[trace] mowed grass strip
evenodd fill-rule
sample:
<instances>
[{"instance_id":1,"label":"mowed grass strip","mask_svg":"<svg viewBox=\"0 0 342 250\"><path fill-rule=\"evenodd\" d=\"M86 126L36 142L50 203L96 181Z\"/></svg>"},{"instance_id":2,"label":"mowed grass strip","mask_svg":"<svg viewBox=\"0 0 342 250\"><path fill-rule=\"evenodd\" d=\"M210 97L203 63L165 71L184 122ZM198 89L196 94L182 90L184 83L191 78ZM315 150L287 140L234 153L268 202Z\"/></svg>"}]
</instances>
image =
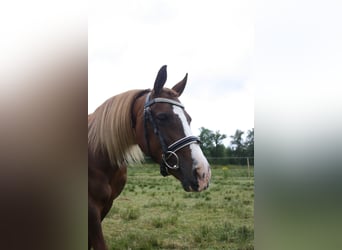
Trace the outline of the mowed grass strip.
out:
<instances>
[{"instance_id":1,"label":"mowed grass strip","mask_svg":"<svg viewBox=\"0 0 342 250\"><path fill-rule=\"evenodd\" d=\"M211 183L209 189L200 193L188 193L183 190L179 181L172 177L163 178L159 173L159 167L155 165L143 165L141 166L130 166L128 170L128 181L123 192L114 202L112 209L102 223L105 237L109 249L246 249L254 249L254 176L252 171L249 179L246 167L236 166L213 166Z\"/></svg>"}]
</instances>

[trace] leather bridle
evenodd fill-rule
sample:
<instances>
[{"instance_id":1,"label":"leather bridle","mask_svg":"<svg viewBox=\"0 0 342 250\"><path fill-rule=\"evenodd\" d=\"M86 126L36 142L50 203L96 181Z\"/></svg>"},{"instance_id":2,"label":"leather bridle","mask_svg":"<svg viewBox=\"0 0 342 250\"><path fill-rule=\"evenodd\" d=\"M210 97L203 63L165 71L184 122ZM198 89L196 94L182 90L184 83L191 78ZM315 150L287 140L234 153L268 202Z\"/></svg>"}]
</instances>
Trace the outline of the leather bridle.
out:
<instances>
[{"instance_id":1,"label":"leather bridle","mask_svg":"<svg viewBox=\"0 0 342 250\"><path fill-rule=\"evenodd\" d=\"M159 138L160 144L162 148L162 159L163 161L160 166L160 171L161 175L165 176L169 175L168 169L179 169L179 158L176 152L181 149L193 143L200 143L200 139L195 136L186 136L172 143L171 145L167 146L165 142L164 138L161 132L158 127L151 109L151 106L157 103L166 103L180 107L184 110L184 106L179 102L170 99L164 98L156 98L150 99L151 92L147 94L147 95L144 107L144 128L145 138L147 145L148 153L150 156L150 145L148 137L148 132L147 123L149 122L152 126L154 134ZM177 163L173 165L168 163L168 161L173 156Z\"/></svg>"}]
</instances>

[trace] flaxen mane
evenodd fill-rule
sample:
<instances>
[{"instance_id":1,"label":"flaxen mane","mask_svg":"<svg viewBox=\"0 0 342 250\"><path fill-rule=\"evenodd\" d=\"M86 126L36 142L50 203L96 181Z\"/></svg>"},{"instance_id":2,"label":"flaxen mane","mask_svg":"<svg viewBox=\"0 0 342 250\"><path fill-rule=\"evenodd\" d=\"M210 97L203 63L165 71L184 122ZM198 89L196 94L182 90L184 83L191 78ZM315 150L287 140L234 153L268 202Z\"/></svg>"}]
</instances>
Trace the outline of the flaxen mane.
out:
<instances>
[{"instance_id":1,"label":"flaxen mane","mask_svg":"<svg viewBox=\"0 0 342 250\"><path fill-rule=\"evenodd\" d=\"M131 90L118 95L111 98L106 101L100 106L88 117L88 144L91 150L95 153L101 151L107 153L112 164L120 167L120 165L143 161L143 153L135 141L135 133L132 127L131 114L131 109L132 103L141 90Z\"/></svg>"}]
</instances>

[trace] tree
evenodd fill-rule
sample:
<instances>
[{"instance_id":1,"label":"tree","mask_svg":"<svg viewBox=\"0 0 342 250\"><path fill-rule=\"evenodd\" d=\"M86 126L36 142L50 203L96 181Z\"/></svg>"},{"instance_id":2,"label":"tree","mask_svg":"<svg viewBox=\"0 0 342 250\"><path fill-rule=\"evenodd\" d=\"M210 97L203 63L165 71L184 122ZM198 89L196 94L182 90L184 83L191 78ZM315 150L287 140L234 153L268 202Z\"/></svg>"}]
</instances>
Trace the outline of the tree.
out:
<instances>
[{"instance_id":1,"label":"tree","mask_svg":"<svg viewBox=\"0 0 342 250\"><path fill-rule=\"evenodd\" d=\"M245 143L245 149L246 153L245 153L247 157L253 157L253 158L250 159L250 163L253 165L254 165L254 128L251 128L253 129L247 131L247 135Z\"/></svg>"},{"instance_id":2,"label":"tree","mask_svg":"<svg viewBox=\"0 0 342 250\"><path fill-rule=\"evenodd\" d=\"M254 157L254 128L250 129L252 130L248 130L245 144L246 154L246 156L250 157Z\"/></svg>"},{"instance_id":3,"label":"tree","mask_svg":"<svg viewBox=\"0 0 342 250\"><path fill-rule=\"evenodd\" d=\"M222 142L227 136L225 134L221 134L219 130L215 132L213 138L214 147L212 151L212 156L215 157L223 157L225 153L225 147Z\"/></svg>"},{"instance_id":4,"label":"tree","mask_svg":"<svg viewBox=\"0 0 342 250\"><path fill-rule=\"evenodd\" d=\"M201 127L200 129L200 133L199 137L201 142L201 147L203 152L206 156L210 156L211 151L214 146L213 140L214 136L213 132L207 128Z\"/></svg>"},{"instance_id":5,"label":"tree","mask_svg":"<svg viewBox=\"0 0 342 250\"><path fill-rule=\"evenodd\" d=\"M243 157L243 158L238 158L234 160L235 163L244 164L246 164L246 160L244 158L245 157L254 157L254 128L251 128L253 129L247 131L247 135L245 140L244 141L242 137L244 133L244 132L238 129L236 131L234 135L230 136L231 140L231 155L235 157ZM254 163L253 159L250 159L250 163L254 164Z\"/></svg>"},{"instance_id":6,"label":"tree","mask_svg":"<svg viewBox=\"0 0 342 250\"><path fill-rule=\"evenodd\" d=\"M233 153L234 151L234 156L242 156L244 149L244 145L242 135L245 133L239 129L238 128L233 136L229 136L232 138L231 142L232 148Z\"/></svg>"},{"instance_id":7,"label":"tree","mask_svg":"<svg viewBox=\"0 0 342 250\"><path fill-rule=\"evenodd\" d=\"M205 155L209 157L223 157L225 153L225 148L222 142L227 137L225 134L221 134L220 131L218 131L214 132L206 128L202 127L200 129L200 133L199 137L202 143L201 147Z\"/></svg>"},{"instance_id":8,"label":"tree","mask_svg":"<svg viewBox=\"0 0 342 250\"><path fill-rule=\"evenodd\" d=\"M225 147L222 141L228 137L224 134L221 134L220 131L213 132L213 131L203 127L201 127L199 137L201 141L201 146L202 150L206 157L224 157L226 156L234 158L229 160L230 164L238 164L245 165L246 161L245 157L254 157L254 128L247 131L247 135L245 140L243 139L244 131L237 129L234 135L230 136L231 142L229 146ZM211 159L211 163L220 164L227 164L227 159ZM249 159L251 164L254 164L253 158Z\"/></svg>"}]
</instances>

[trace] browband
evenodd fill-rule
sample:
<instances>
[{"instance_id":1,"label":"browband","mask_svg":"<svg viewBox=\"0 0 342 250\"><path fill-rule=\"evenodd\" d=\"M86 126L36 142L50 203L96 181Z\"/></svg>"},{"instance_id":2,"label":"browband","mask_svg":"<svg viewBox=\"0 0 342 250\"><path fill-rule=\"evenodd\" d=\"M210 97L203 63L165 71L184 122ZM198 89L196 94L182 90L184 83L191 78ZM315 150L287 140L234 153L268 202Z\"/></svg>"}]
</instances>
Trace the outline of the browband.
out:
<instances>
[{"instance_id":1,"label":"browband","mask_svg":"<svg viewBox=\"0 0 342 250\"><path fill-rule=\"evenodd\" d=\"M146 100L149 100L149 101L146 102L144 108L146 108L156 103L167 103L178 106L182 108L184 108L184 105L176 101L170 99L164 98L155 98L151 100L150 101L149 99L150 93L149 93Z\"/></svg>"}]
</instances>

